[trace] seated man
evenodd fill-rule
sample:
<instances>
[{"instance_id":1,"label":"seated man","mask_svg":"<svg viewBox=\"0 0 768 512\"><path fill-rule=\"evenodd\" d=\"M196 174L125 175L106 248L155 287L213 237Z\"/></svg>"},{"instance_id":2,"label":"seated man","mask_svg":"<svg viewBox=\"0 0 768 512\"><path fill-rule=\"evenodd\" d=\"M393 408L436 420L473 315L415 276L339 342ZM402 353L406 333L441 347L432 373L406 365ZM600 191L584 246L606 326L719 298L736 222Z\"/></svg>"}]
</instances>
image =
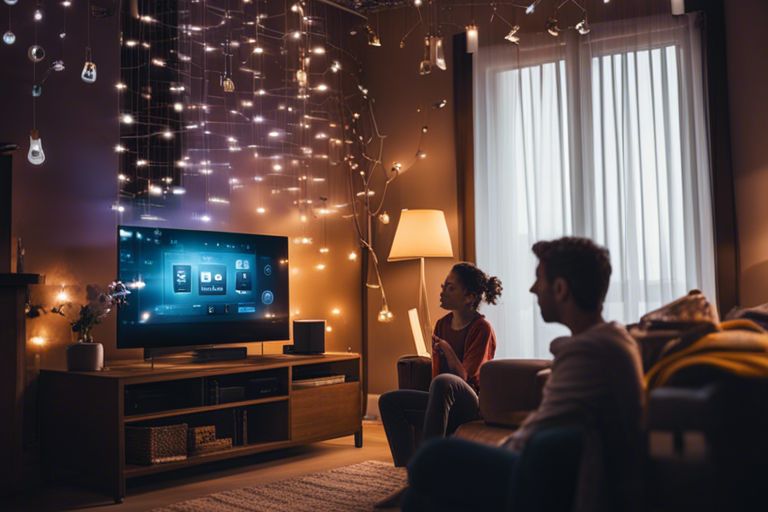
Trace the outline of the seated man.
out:
<instances>
[{"instance_id":1,"label":"seated man","mask_svg":"<svg viewBox=\"0 0 768 512\"><path fill-rule=\"evenodd\" d=\"M439 509L438 503L449 504L451 509L506 510L515 502L513 484L520 454L534 434L552 427L579 425L598 432L604 445L629 447L638 444L641 424L643 390L641 362L637 344L620 324L603 320L602 307L609 285L611 272L608 251L587 239L567 237L552 241L535 243L533 250L539 261L536 271L536 280L530 290L536 295L544 322L559 322L570 329L571 336L554 339L549 347L554 357L551 375L543 391L543 398L538 410L529 415L503 448L492 448L456 439L434 441L418 452L409 467L409 489L404 497L403 510Z\"/></svg>"}]
</instances>

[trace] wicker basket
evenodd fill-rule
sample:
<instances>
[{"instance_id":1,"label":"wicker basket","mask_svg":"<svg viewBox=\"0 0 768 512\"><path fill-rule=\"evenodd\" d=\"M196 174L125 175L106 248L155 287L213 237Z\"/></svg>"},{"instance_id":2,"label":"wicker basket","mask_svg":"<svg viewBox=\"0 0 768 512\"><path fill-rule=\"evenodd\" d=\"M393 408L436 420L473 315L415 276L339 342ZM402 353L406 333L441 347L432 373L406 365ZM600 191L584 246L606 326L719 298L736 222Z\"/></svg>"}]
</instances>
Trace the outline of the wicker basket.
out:
<instances>
[{"instance_id":1,"label":"wicker basket","mask_svg":"<svg viewBox=\"0 0 768 512\"><path fill-rule=\"evenodd\" d=\"M216 440L216 428L213 424L209 426L190 427L188 431L188 451L191 453L197 451L198 446L211 442Z\"/></svg>"},{"instance_id":2,"label":"wicker basket","mask_svg":"<svg viewBox=\"0 0 768 512\"><path fill-rule=\"evenodd\" d=\"M126 427L126 463L147 465L184 460L187 458L187 440L188 424L183 424L153 427Z\"/></svg>"}]
</instances>

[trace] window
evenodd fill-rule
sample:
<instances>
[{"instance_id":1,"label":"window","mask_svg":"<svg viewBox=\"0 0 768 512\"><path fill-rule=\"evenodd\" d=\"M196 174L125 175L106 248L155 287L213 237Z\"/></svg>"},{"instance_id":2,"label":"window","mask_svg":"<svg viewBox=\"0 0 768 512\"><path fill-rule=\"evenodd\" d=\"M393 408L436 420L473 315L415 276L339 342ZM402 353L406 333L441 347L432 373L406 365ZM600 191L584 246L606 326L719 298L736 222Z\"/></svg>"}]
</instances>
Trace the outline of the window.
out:
<instances>
[{"instance_id":1,"label":"window","mask_svg":"<svg viewBox=\"0 0 768 512\"><path fill-rule=\"evenodd\" d=\"M505 286L501 306L485 311L499 335L499 357L547 357L550 339L568 332L561 326L545 325L540 319L534 296L528 292L537 262L529 247L536 241L571 234L590 237L610 250L614 270L604 312L606 319L634 323L643 314L697 287L715 299L713 235L702 77L692 18L636 22L632 27L594 27L591 39L520 48L480 51L475 60L475 187L477 260L481 268L500 276Z\"/></svg>"}]
</instances>

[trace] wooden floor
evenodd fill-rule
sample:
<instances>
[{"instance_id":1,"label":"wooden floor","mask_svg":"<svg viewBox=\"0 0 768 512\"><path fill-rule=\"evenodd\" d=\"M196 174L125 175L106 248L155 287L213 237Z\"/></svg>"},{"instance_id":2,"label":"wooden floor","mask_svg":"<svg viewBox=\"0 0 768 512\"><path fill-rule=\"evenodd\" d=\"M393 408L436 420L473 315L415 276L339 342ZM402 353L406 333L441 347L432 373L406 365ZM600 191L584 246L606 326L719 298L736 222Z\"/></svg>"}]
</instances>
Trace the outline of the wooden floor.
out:
<instances>
[{"instance_id":1,"label":"wooden floor","mask_svg":"<svg viewBox=\"0 0 768 512\"><path fill-rule=\"evenodd\" d=\"M0 509L15 511L33 511L78 510L119 512L142 511L222 491L287 479L306 474L330 469L369 460L392 461L382 425L376 422L364 422L364 444L362 448L355 448L352 436L281 451L217 463L128 482L127 496L122 504L115 504L110 497L91 493L78 489L63 487L47 489L32 496L22 496L12 504L0 504Z\"/></svg>"}]
</instances>

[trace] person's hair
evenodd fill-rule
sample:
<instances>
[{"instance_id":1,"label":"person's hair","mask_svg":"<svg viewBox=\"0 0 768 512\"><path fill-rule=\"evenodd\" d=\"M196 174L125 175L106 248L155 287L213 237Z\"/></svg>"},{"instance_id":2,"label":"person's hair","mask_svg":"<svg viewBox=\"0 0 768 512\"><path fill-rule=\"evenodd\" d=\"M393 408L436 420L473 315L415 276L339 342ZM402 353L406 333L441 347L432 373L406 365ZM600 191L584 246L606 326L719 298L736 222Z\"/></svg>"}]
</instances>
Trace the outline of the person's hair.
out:
<instances>
[{"instance_id":1,"label":"person's hair","mask_svg":"<svg viewBox=\"0 0 768 512\"><path fill-rule=\"evenodd\" d=\"M544 267L547 280L551 283L557 278L563 278L567 283L576 304L585 311L600 311L609 286L612 271L609 252L606 248L599 246L589 239L577 237L564 237L559 239L550 241L541 241L534 244L532 250Z\"/></svg>"},{"instance_id":2,"label":"person's hair","mask_svg":"<svg viewBox=\"0 0 768 512\"><path fill-rule=\"evenodd\" d=\"M497 299L501 296L502 287L501 282L497 277L488 275L473 264L468 262L462 262L454 265L451 270L458 278L461 284L467 292L472 293L476 295L476 300L473 306L477 308L482 300L489 304L496 304Z\"/></svg>"}]
</instances>

